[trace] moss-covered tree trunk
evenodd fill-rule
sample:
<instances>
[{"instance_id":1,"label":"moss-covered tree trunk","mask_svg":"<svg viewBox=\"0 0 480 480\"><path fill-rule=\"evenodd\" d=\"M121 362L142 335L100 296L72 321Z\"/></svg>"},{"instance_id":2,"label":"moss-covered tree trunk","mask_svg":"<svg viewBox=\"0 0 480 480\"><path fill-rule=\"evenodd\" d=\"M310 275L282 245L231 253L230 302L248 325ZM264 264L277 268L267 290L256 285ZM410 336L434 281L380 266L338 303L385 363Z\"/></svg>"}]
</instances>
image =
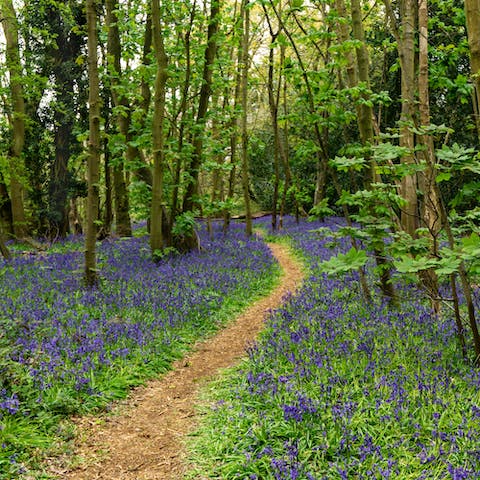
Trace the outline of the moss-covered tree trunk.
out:
<instances>
[{"instance_id":1,"label":"moss-covered tree trunk","mask_svg":"<svg viewBox=\"0 0 480 480\"><path fill-rule=\"evenodd\" d=\"M163 204L164 158L164 129L165 111L166 85L168 73L168 58L165 50L161 22L160 4L159 0L152 0L151 6L153 42L157 69L155 78L154 105L152 128L153 156L153 175L152 198L150 218L150 245L153 256L156 251L164 249L164 239L162 231L163 219Z\"/></svg>"},{"instance_id":2,"label":"moss-covered tree trunk","mask_svg":"<svg viewBox=\"0 0 480 480\"><path fill-rule=\"evenodd\" d=\"M7 260L9 260L11 257L10 253L5 243L4 239L3 234L0 229L0 252L3 257Z\"/></svg>"},{"instance_id":3,"label":"moss-covered tree trunk","mask_svg":"<svg viewBox=\"0 0 480 480\"><path fill-rule=\"evenodd\" d=\"M55 155L51 167L48 188L48 213L49 233L52 238L59 236L64 237L68 233L69 227L68 209L71 180L69 172L69 165L72 154L78 152L80 148L75 129L79 113L78 104L80 95L75 93L80 78L84 70L78 63L78 59L84 49L85 39L82 29L85 24L84 12L80 5L71 7L71 14L77 23L82 28L72 29L65 17L66 13L53 3L48 6L47 14L49 18L53 41L49 49L49 55L51 55L52 73L55 80L54 137Z\"/></svg>"},{"instance_id":4,"label":"moss-covered tree trunk","mask_svg":"<svg viewBox=\"0 0 480 480\"><path fill-rule=\"evenodd\" d=\"M480 136L480 55L480 0L465 0L464 4L465 8L466 22L470 55L471 71L471 76L475 89L473 98L474 104L474 110L476 114L476 122L479 138Z\"/></svg>"},{"instance_id":5,"label":"moss-covered tree trunk","mask_svg":"<svg viewBox=\"0 0 480 480\"><path fill-rule=\"evenodd\" d=\"M248 133L247 126L248 104L248 87L249 53L250 24L249 7L249 0L243 0L241 10L243 24L241 45L242 55L241 82L241 104L242 108L241 125L241 150L242 172L242 186L245 208L246 228L246 232L249 236L253 234L252 225L252 217L249 187L249 170L248 147Z\"/></svg>"},{"instance_id":6,"label":"moss-covered tree trunk","mask_svg":"<svg viewBox=\"0 0 480 480\"><path fill-rule=\"evenodd\" d=\"M356 48L356 54L358 70L358 81L368 90L370 86L369 57L365 40L365 36L362 17L362 12L361 5L359 0L351 0L352 28L354 39L359 42ZM373 130L373 110L370 103L366 101L359 104L357 109L359 133L363 144L368 144L373 142L374 131ZM373 182L375 178L375 173L372 166L370 174L370 178ZM367 100L368 93L367 91L363 98Z\"/></svg>"},{"instance_id":7,"label":"moss-covered tree trunk","mask_svg":"<svg viewBox=\"0 0 480 480\"><path fill-rule=\"evenodd\" d=\"M410 153L406 154L402 159L403 163L410 164L415 163L414 150L414 135L412 131L415 109L416 109L415 100L416 85L415 78L415 31L416 9L416 0L401 0L401 11L400 42L398 46L401 68L401 106L400 145L408 149ZM418 225L417 174L408 174L402 180L401 192L407 203L402 212L401 221L404 230L413 236Z\"/></svg>"},{"instance_id":8,"label":"moss-covered tree trunk","mask_svg":"<svg viewBox=\"0 0 480 480\"><path fill-rule=\"evenodd\" d=\"M434 143L431 135L423 135L418 137L418 141L423 147L422 152L426 162L426 166L423 174L419 176L419 181L423 195L423 199L421 212L424 224L428 229L431 241L430 247L432 256L437 257L439 246L439 234L442 226L440 205L435 186L436 176ZM429 77L428 42L428 7L427 0L418 0L419 47L418 96L420 124L425 127L430 125ZM438 311L440 306L438 300L438 279L434 271L431 269L424 272L422 279L427 291L431 295L433 308Z\"/></svg>"},{"instance_id":9,"label":"moss-covered tree trunk","mask_svg":"<svg viewBox=\"0 0 480 480\"><path fill-rule=\"evenodd\" d=\"M88 51L89 99L89 130L87 175L88 189L86 218L85 257L85 281L88 286L94 286L98 280L96 264L96 239L99 208L99 171L101 143L100 130L100 98L97 47L98 43L96 0L86 0Z\"/></svg>"},{"instance_id":10,"label":"moss-covered tree trunk","mask_svg":"<svg viewBox=\"0 0 480 480\"><path fill-rule=\"evenodd\" d=\"M202 85L200 91L198 108L196 118L196 125L194 137L192 141L193 146L193 150L187 170L190 177L186 189L183 202L183 211L193 211L196 205L195 197L198 192L198 183L200 167L202 162L203 144L203 139L205 128L205 119L207 112L212 88L213 72L213 65L217 50L217 39L220 11L220 0L212 0L210 8L210 13L207 36L207 44L204 57L204 64L202 78Z\"/></svg>"},{"instance_id":11,"label":"moss-covered tree trunk","mask_svg":"<svg viewBox=\"0 0 480 480\"><path fill-rule=\"evenodd\" d=\"M108 29L108 39L107 43L108 61L114 74L111 78L112 86L111 93L114 106L117 110L115 117L118 129L126 143L129 139L130 117L129 112L130 106L125 96L120 94L118 87L121 81L121 47L117 13L118 5L117 0L106 0L106 22ZM131 222L129 212L129 202L124 169L124 158L117 158L112 162L113 176L115 219L116 233L121 236L132 236Z\"/></svg>"},{"instance_id":12,"label":"moss-covered tree trunk","mask_svg":"<svg viewBox=\"0 0 480 480\"><path fill-rule=\"evenodd\" d=\"M25 105L23 87L22 68L19 49L17 17L11 0L0 0L0 6L1 22L3 27L6 44L6 62L10 78L11 112L8 116L12 131L12 138L8 154L10 181L10 195L14 235L18 238L24 238L27 233L27 227L24 206L24 188L21 180L23 173L23 151L25 140Z\"/></svg>"}]
</instances>

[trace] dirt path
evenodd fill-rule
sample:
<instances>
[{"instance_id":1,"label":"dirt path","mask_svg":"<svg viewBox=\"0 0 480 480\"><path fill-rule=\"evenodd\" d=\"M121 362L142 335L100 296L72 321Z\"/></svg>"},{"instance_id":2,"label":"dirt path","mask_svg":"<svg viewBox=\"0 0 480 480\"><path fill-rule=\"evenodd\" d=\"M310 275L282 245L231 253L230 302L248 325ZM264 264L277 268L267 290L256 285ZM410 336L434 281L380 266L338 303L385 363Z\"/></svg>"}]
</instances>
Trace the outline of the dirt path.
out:
<instances>
[{"instance_id":1,"label":"dirt path","mask_svg":"<svg viewBox=\"0 0 480 480\"><path fill-rule=\"evenodd\" d=\"M261 328L267 311L278 306L286 293L294 291L303 277L300 265L290 256L286 247L276 244L269 244L270 248L282 267L284 273L279 286L267 297L253 304L228 327L212 338L198 344L190 355L175 363L173 370L158 380L151 381L146 386L134 390L125 405L120 406L116 414L102 418L88 417L81 420L75 453L82 461L73 471L57 471L60 480L180 480L185 468L182 458L182 438L194 429L195 421L194 407L199 387L214 377L218 370L233 365L245 352L245 345L254 340Z\"/></svg>"}]
</instances>

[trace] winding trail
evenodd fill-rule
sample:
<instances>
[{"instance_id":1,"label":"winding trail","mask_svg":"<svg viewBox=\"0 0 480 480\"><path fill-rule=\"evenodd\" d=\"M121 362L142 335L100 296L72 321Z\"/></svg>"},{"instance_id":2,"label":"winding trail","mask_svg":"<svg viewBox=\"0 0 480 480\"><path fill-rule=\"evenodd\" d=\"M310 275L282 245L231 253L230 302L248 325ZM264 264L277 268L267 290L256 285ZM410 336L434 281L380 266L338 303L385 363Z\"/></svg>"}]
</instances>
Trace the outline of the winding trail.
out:
<instances>
[{"instance_id":1,"label":"winding trail","mask_svg":"<svg viewBox=\"0 0 480 480\"><path fill-rule=\"evenodd\" d=\"M146 386L135 389L124 404L120 405L115 414L101 417L86 417L79 421L74 455L78 460L74 470L56 469L57 477L62 480L180 480L186 469L182 447L183 438L195 428L195 405L199 388L218 374L220 369L231 366L244 355L246 345L252 342L262 328L267 311L279 306L287 293L295 290L303 278L301 266L289 253L287 247L277 244L268 244L283 270L280 284L270 295L254 303L233 322L215 336L197 344L192 353L175 363L171 371L157 380L150 381Z\"/></svg>"}]
</instances>

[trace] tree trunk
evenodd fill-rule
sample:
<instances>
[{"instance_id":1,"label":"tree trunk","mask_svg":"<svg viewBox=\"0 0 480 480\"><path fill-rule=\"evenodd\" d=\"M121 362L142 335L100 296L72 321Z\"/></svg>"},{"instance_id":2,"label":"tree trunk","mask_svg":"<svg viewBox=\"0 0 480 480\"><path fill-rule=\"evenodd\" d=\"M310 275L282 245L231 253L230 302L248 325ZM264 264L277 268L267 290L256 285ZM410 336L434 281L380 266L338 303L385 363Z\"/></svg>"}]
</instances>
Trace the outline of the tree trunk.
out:
<instances>
[{"instance_id":1,"label":"tree trunk","mask_svg":"<svg viewBox=\"0 0 480 480\"><path fill-rule=\"evenodd\" d=\"M4 241L3 234L0 230L0 252L2 256L3 256L5 260L10 260L11 258L10 252L9 251Z\"/></svg>"},{"instance_id":2,"label":"tree trunk","mask_svg":"<svg viewBox=\"0 0 480 480\"><path fill-rule=\"evenodd\" d=\"M415 106L415 99L414 97L416 89L415 80L415 19L416 7L415 0L401 0L401 24L400 39L401 41L398 45L401 67L401 85L402 99L400 135L400 145L409 149L410 153L406 155L402 158L402 162L409 164L415 163L414 152L414 135L411 129L413 125ZM415 174L409 174L402 179L401 192L402 196L406 199L407 203L402 212L401 219L402 226L406 232L413 236L418 226L417 199L417 178Z\"/></svg>"},{"instance_id":3,"label":"tree trunk","mask_svg":"<svg viewBox=\"0 0 480 480\"><path fill-rule=\"evenodd\" d=\"M351 5L352 32L354 39L360 42L356 48L356 64L351 54L347 54L347 80L350 88L357 86L359 82L363 83L364 87L369 89L370 85L369 62L368 52L366 47L360 0L352 0ZM375 260L380 272L379 276L382 293L395 305L396 299L396 293L391 280L391 276L383 245L379 244L374 249ZM365 102L356 105L357 122L361 143L366 146L374 143L373 116L373 109ZM359 269L360 281L365 298L370 301L371 297L363 268ZM345 23L340 21L338 26L339 38L343 43L349 40L349 33ZM371 189L371 183L376 180L375 162L370 159L370 169L366 184L367 189ZM336 0L336 6L341 18L346 18L346 8L343 0ZM347 222L351 223L347 205L343 206ZM352 238L354 247L356 248L356 240ZM364 95L365 101L368 96Z\"/></svg>"},{"instance_id":4,"label":"tree trunk","mask_svg":"<svg viewBox=\"0 0 480 480\"><path fill-rule=\"evenodd\" d=\"M55 42L49 49L53 65L52 72L55 79L54 143L55 147L55 156L51 169L48 190L48 218L50 234L53 237L57 235L64 237L69 230L68 209L68 203L69 189L71 181L68 169L70 158L74 149L79 148L79 143L74 132L78 109L77 105L78 95L74 94L76 79L82 69L76 62L82 51L85 40L81 30L75 31L66 25L62 10L53 4L48 9L47 14L50 18ZM74 9L72 13L79 24L84 25L84 14L79 7Z\"/></svg>"},{"instance_id":5,"label":"tree trunk","mask_svg":"<svg viewBox=\"0 0 480 480\"><path fill-rule=\"evenodd\" d=\"M49 186L49 222L50 234L52 238L56 236L65 237L68 231L68 224L67 205L69 184L68 167L68 162L70 158L71 132L72 134L73 124L64 119L55 122L55 156L51 171L51 178ZM55 115L55 117L65 117L61 114Z\"/></svg>"},{"instance_id":6,"label":"tree trunk","mask_svg":"<svg viewBox=\"0 0 480 480\"><path fill-rule=\"evenodd\" d=\"M99 80L97 50L98 40L97 23L96 0L86 0L88 47L89 102L89 133L87 174L88 190L86 215L85 260L85 281L87 286L93 286L97 284L98 278L96 263L96 238L99 206L99 172L101 139L100 138L100 103Z\"/></svg>"},{"instance_id":7,"label":"tree trunk","mask_svg":"<svg viewBox=\"0 0 480 480\"><path fill-rule=\"evenodd\" d=\"M320 127L319 122L315 121L313 125L316 140L318 146L316 159L317 163L316 183L314 197L314 205L316 205L324 199L328 167L328 152L323 137L324 129ZM301 70L307 93L308 108L311 115L316 115L316 110L314 94L308 75L308 73L299 50L291 32L287 29L285 24L279 11L276 7L274 2L270 0L269 3L275 14L282 30L288 38L293 49Z\"/></svg>"},{"instance_id":8,"label":"tree trunk","mask_svg":"<svg viewBox=\"0 0 480 480\"><path fill-rule=\"evenodd\" d=\"M275 43L280 31L274 32L272 24L265 5L263 6L270 32L270 45L268 71L268 80L267 84L269 107L272 124L272 130L274 138L274 188L272 206L272 230L277 230L277 224L281 229L283 216L285 210L286 196L290 179L290 171L284 145L283 139L279 128L278 115L283 78L282 69L280 71L276 89L274 85L274 65ZM279 213L278 209L280 178L280 165L282 164L285 174L284 188ZM280 65L283 65L285 54L285 45L280 45ZM285 86L287 82L284 82L284 86L283 93L286 94ZM277 223L277 216L278 212L280 217ZM284 108L286 108L285 98L284 96ZM286 129L283 133L286 135Z\"/></svg>"},{"instance_id":9,"label":"tree trunk","mask_svg":"<svg viewBox=\"0 0 480 480\"><path fill-rule=\"evenodd\" d=\"M9 117L12 130L12 139L9 151L10 194L13 224L13 233L18 238L24 238L27 233L27 227L24 206L23 193L24 189L21 180L23 173L23 161L22 157L25 139L25 106L23 90L22 68L18 40L18 24L12 0L1 0L0 4L2 19L1 19L6 41L6 62L10 77L10 88L12 113Z\"/></svg>"},{"instance_id":10,"label":"tree trunk","mask_svg":"<svg viewBox=\"0 0 480 480\"><path fill-rule=\"evenodd\" d=\"M199 172L202 161L203 143L203 137L205 129L205 118L207 111L211 93L213 73L213 65L217 50L217 38L220 9L220 0L212 0L210 8L210 17L208 26L207 41L202 79L202 84L200 92L198 109L196 119L196 127L193 142L193 150L190 162L188 168L188 172L190 176L185 193L183 204L183 211L193 211L196 205L195 197L198 192L198 184Z\"/></svg>"},{"instance_id":11,"label":"tree trunk","mask_svg":"<svg viewBox=\"0 0 480 480\"><path fill-rule=\"evenodd\" d=\"M271 223L273 232L277 229L277 217L278 195L280 180L280 171L279 164L280 160L279 156L280 142L278 120L278 110L280 85L277 85L277 90L274 89L274 68L275 42L278 34L274 33L271 25L269 25L271 38L269 54L268 75L267 87L268 93L268 98L270 114L274 139L274 186L272 204L272 219Z\"/></svg>"},{"instance_id":12,"label":"tree trunk","mask_svg":"<svg viewBox=\"0 0 480 480\"><path fill-rule=\"evenodd\" d=\"M480 0L465 0L464 4L465 6L466 23L467 29L470 54L471 72L471 77L475 88L474 97L474 110L476 113L476 123L479 137L480 139L480 120L479 116L480 108Z\"/></svg>"},{"instance_id":13,"label":"tree trunk","mask_svg":"<svg viewBox=\"0 0 480 480\"><path fill-rule=\"evenodd\" d=\"M243 24L241 46L242 56L241 81L241 104L242 108L241 125L241 132L242 144L241 148L242 172L242 186L245 206L246 224L246 235L251 236L253 232L252 225L252 215L250 202L249 183L248 136L247 126L248 106L248 83L249 57L249 39L250 33L249 0L243 0L241 10Z\"/></svg>"},{"instance_id":14,"label":"tree trunk","mask_svg":"<svg viewBox=\"0 0 480 480\"><path fill-rule=\"evenodd\" d=\"M133 174L140 180L144 182L151 187L153 184L152 170L148 164L142 151L137 147L130 144L130 135L127 139L127 148L126 157L128 162L137 163L139 158L141 161L141 166L137 167ZM145 125L145 121L148 117L148 113L151 101L151 95L150 86L148 80L148 75L142 75L141 82L141 98L140 107L144 114L140 121L139 130L142 130ZM151 13L147 13L142 59L142 63L145 67L151 64L150 56L152 45L152 24Z\"/></svg>"},{"instance_id":15,"label":"tree trunk","mask_svg":"<svg viewBox=\"0 0 480 480\"><path fill-rule=\"evenodd\" d=\"M284 171L284 186L282 195L280 211L279 227L280 231L283 227L283 218L286 211L286 204L290 186L292 183L292 173L290 167L289 152L288 129L287 117L288 115L288 106L287 83L285 78L283 85L283 103L284 123L280 137L280 152L282 159ZM284 65L285 59L285 46L281 45L281 64ZM294 194L293 199L295 207L295 212L299 211L298 199L296 194Z\"/></svg>"},{"instance_id":16,"label":"tree trunk","mask_svg":"<svg viewBox=\"0 0 480 480\"><path fill-rule=\"evenodd\" d=\"M166 85L168 73L168 58L165 51L161 21L160 4L159 0L152 0L151 6L153 42L157 68L155 81L154 104L153 120L152 125L153 159L154 166L153 175L152 197L150 221L150 243L152 254L164 248L164 241L162 229L163 221L163 187L164 165L164 130Z\"/></svg>"},{"instance_id":17,"label":"tree trunk","mask_svg":"<svg viewBox=\"0 0 480 480\"><path fill-rule=\"evenodd\" d=\"M108 143L108 135L105 135L103 141L104 159L103 163L104 167L105 197L102 231L105 236L109 236L111 233L111 229L114 218L113 213L112 176L112 171L110 159L111 158ZM111 101L109 92L104 88L104 95L103 99L104 103L103 107L104 115L104 126L105 132L110 132L110 121Z\"/></svg>"},{"instance_id":18,"label":"tree trunk","mask_svg":"<svg viewBox=\"0 0 480 480\"><path fill-rule=\"evenodd\" d=\"M180 117L178 139L177 155L175 164L174 179L172 193L171 222L173 223L179 209L179 196L181 177L183 153L186 127L188 122L187 114L188 100L190 90L192 73L191 50L191 38L196 10L196 2L194 2L190 15L189 27L185 33L184 39L185 49L184 58L182 58L182 64L185 70L185 75L184 82L182 87L180 103L177 118Z\"/></svg>"},{"instance_id":19,"label":"tree trunk","mask_svg":"<svg viewBox=\"0 0 480 480\"><path fill-rule=\"evenodd\" d=\"M12 214L11 203L7 188L3 179L1 172L0 173L0 227L3 228L4 233L9 237L13 235L13 223Z\"/></svg>"},{"instance_id":20,"label":"tree trunk","mask_svg":"<svg viewBox=\"0 0 480 480\"><path fill-rule=\"evenodd\" d=\"M230 162L232 167L229 176L227 192L227 198L232 200L234 195L237 171L237 157L238 135L238 107L241 102L241 73L242 58L241 37L243 30L243 17L240 10L240 20L239 28L235 30L235 38L239 37L239 41L237 51L236 69L234 86L233 101L233 111L230 118ZM223 229L225 233L229 227L230 223L231 212L227 209L223 212L224 222ZM235 13L237 10L237 2L235 2Z\"/></svg>"},{"instance_id":21,"label":"tree trunk","mask_svg":"<svg viewBox=\"0 0 480 480\"><path fill-rule=\"evenodd\" d=\"M119 94L117 88L121 81L121 50L120 37L116 12L118 8L118 0L106 0L106 22L108 29L107 53L108 62L111 63L114 73L111 79L112 85L111 91L114 107L122 110L116 114L116 122L119 130L126 144L129 138L130 120L130 115L125 113L130 111L130 106L128 101L124 96ZM124 170L124 162L122 158L116 158L113 163L113 180L115 203L115 217L116 233L123 237L132 235L131 222L129 212L129 202Z\"/></svg>"},{"instance_id":22,"label":"tree trunk","mask_svg":"<svg viewBox=\"0 0 480 480\"><path fill-rule=\"evenodd\" d=\"M353 37L360 42L356 49L356 53L358 69L358 79L368 90L370 87L369 60L368 52L365 42L365 37L362 16L362 10L359 0L351 0ZM372 117L373 119L373 111L371 105L366 102L362 102L357 108L358 116L358 123L361 142L365 145L372 142L374 135ZM371 180L374 181L375 174L372 167L370 175ZM364 100L369 99L364 94Z\"/></svg>"},{"instance_id":23,"label":"tree trunk","mask_svg":"<svg viewBox=\"0 0 480 480\"><path fill-rule=\"evenodd\" d=\"M436 180L435 153L433 138L429 135L419 136L419 143L423 145L423 153L426 163L425 170L420 178L423 189L423 202L422 215L425 225L428 229L431 242L430 248L432 257L437 257L439 245L438 238L441 228L441 211L436 189L434 187ZM420 123L422 127L430 126L429 86L428 81L428 9L427 0L418 0L419 46L418 98L419 102ZM424 285L432 300L432 306L437 313L440 307L438 300L438 279L433 269L424 272L422 276Z\"/></svg>"}]
</instances>

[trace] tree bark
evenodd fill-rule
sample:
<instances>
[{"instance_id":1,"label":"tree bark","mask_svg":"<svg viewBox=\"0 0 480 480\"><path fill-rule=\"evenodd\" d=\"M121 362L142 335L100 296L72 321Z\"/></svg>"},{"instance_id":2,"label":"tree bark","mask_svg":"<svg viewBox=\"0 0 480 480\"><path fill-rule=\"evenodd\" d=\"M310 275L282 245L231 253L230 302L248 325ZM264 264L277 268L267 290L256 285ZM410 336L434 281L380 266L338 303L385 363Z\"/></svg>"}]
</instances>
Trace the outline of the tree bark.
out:
<instances>
[{"instance_id":1,"label":"tree bark","mask_svg":"<svg viewBox=\"0 0 480 480\"><path fill-rule=\"evenodd\" d=\"M108 144L108 135L104 136L103 143L104 159L103 157L104 176L105 198L103 216L103 222L101 235L109 236L111 233L111 229L114 218L113 211L112 173L111 163L110 161L111 157ZM104 93L103 97L104 127L105 132L109 132L111 127L110 126L111 96L106 87L103 92Z\"/></svg>"},{"instance_id":2,"label":"tree bark","mask_svg":"<svg viewBox=\"0 0 480 480\"><path fill-rule=\"evenodd\" d=\"M352 29L354 39L359 41L360 43L356 49L356 53L358 69L358 79L368 90L370 86L369 59L367 48L366 48L361 6L359 0L351 0L352 18ZM358 123L360 136L361 140L364 145L372 142L374 134L372 118L373 118L373 111L372 106L363 101L358 107ZM371 171L370 175L372 182L375 177L375 173ZM362 96L367 100L367 95Z\"/></svg>"},{"instance_id":3,"label":"tree bark","mask_svg":"<svg viewBox=\"0 0 480 480\"><path fill-rule=\"evenodd\" d=\"M236 67L233 97L233 111L230 118L230 122L229 126L231 131L230 138L230 156L231 170L229 176L227 192L227 199L233 199L234 195L237 171L238 123L238 116L237 111L241 101L241 70L242 58L241 37L243 29L243 17L240 9L239 18L239 23L238 28L235 29L235 39L239 37L237 52ZM226 232L229 227L231 218L231 213L227 208L223 213L224 222L223 229ZM238 3L235 1L235 11L236 13Z\"/></svg>"},{"instance_id":4,"label":"tree bark","mask_svg":"<svg viewBox=\"0 0 480 480\"><path fill-rule=\"evenodd\" d=\"M7 188L2 175L0 171L0 227L2 227L5 234L10 237L13 235L13 223L12 214L11 203Z\"/></svg>"},{"instance_id":5,"label":"tree bark","mask_svg":"<svg viewBox=\"0 0 480 480\"><path fill-rule=\"evenodd\" d=\"M401 42L398 45L401 66L402 78L401 84L402 100L402 104L400 122L400 145L411 151L401 159L405 164L411 164L415 162L414 153L414 135L411 129L413 125L415 108L415 93L416 89L415 80L415 17L416 9L415 0L401 0L401 23L400 38ZM402 212L401 219L402 226L406 232L413 236L418 226L417 176L414 174L409 174L402 179L401 192L407 203Z\"/></svg>"},{"instance_id":6,"label":"tree bark","mask_svg":"<svg viewBox=\"0 0 480 480\"><path fill-rule=\"evenodd\" d=\"M479 116L480 108L480 0L465 0L464 4L465 6L466 23L470 55L471 73L473 83L475 88L473 102L474 100L474 110L476 113L476 122L479 139L480 137L480 120Z\"/></svg>"},{"instance_id":7,"label":"tree bark","mask_svg":"<svg viewBox=\"0 0 480 480\"><path fill-rule=\"evenodd\" d=\"M130 124L130 106L128 101L125 96L118 93L118 87L121 81L121 47L117 16L118 0L106 0L106 22L108 29L107 49L108 51L108 63L111 63L114 74L111 78L112 85L111 91L114 107L118 108L118 112L115 116L118 129L125 140L126 145L128 143ZM120 236L124 237L132 235L131 222L129 212L129 202L124 170L124 163L123 158L116 158L113 162L113 177L116 233Z\"/></svg>"},{"instance_id":8,"label":"tree bark","mask_svg":"<svg viewBox=\"0 0 480 480\"><path fill-rule=\"evenodd\" d=\"M20 57L18 38L18 23L12 0L1 0L0 4L3 28L6 42L6 62L10 77L10 89L12 113L9 117L12 130L12 139L8 154L10 179L10 194L14 235L18 238L24 238L27 234L27 226L24 208L24 189L21 179L23 172L23 161L22 157L25 139L25 105L23 89L22 68Z\"/></svg>"},{"instance_id":9,"label":"tree bark","mask_svg":"<svg viewBox=\"0 0 480 480\"><path fill-rule=\"evenodd\" d=\"M423 202L422 215L425 225L428 229L430 237L430 249L432 257L437 257L439 245L438 238L441 228L441 211L436 189L434 187L436 180L435 152L433 139L431 135L423 135L418 137L418 142L423 145L423 153L426 163L425 170L420 178L423 191ZM419 104L420 123L423 128L430 125L429 87L428 39L428 9L427 0L418 0L419 46L418 100ZM423 273L422 278L424 285L432 300L432 306L437 313L440 307L438 300L438 277L431 268Z\"/></svg>"},{"instance_id":10,"label":"tree bark","mask_svg":"<svg viewBox=\"0 0 480 480\"><path fill-rule=\"evenodd\" d=\"M11 259L11 255L10 252L5 243L2 231L0 230L0 252L2 256L3 256L5 260L9 260Z\"/></svg>"},{"instance_id":11,"label":"tree bark","mask_svg":"<svg viewBox=\"0 0 480 480\"><path fill-rule=\"evenodd\" d=\"M86 0L88 47L89 102L89 131L87 177L88 185L86 230L85 245L85 279L86 285L91 287L97 284L98 278L96 263L96 238L99 207L99 172L101 139L100 138L100 104L99 81L97 50L98 42L96 0Z\"/></svg>"},{"instance_id":12,"label":"tree bark","mask_svg":"<svg viewBox=\"0 0 480 480\"><path fill-rule=\"evenodd\" d=\"M68 207L69 188L71 183L68 167L72 151L79 148L79 143L74 133L74 128L77 120L78 110L77 104L79 96L75 94L75 86L82 69L76 62L86 41L83 34L70 28L64 17L65 13L53 3L48 9L46 13L51 20L51 31L54 36L55 42L47 51L52 58L53 67L52 72L55 79L55 89L54 134L55 156L51 168L48 189L48 219L50 236L54 237L58 235L64 237L69 230ZM84 26L85 19L83 10L79 7L72 7L71 13L79 25Z\"/></svg>"},{"instance_id":13,"label":"tree bark","mask_svg":"<svg viewBox=\"0 0 480 480\"><path fill-rule=\"evenodd\" d=\"M190 14L189 26L184 36L185 52L182 62L185 70L184 82L182 87L180 103L177 118L180 118L179 126L177 156L175 166L174 179L174 183L172 191L171 222L175 219L179 209L179 194L181 177L184 142L185 138L185 132L188 121L187 114L188 100L191 84L192 69L191 54L191 38L196 10L197 12L196 2L194 2Z\"/></svg>"},{"instance_id":14,"label":"tree bark","mask_svg":"<svg viewBox=\"0 0 480 480\"><path fill-rule=\"evenodd\" d=\"M317 164L316 183L314 197L314 205L316 205L324 199L328 167L328 152L323 137L323 130L320 126L318 121L314 121L313 124L315 136L318 145L317 154ZM287 29L285 24L279 11L276 7L274 2L270 0L269 3L277 18L279 25L289 40L298 61L307 92L308 109L312 116L316 114L315 100L313 90L308 75L308 73L299 50L291 32Z\"/></svg>"},{"instance_id":15,"label":"tree bark","mask_svg":"<svg viewBox=\"0 0 480 480\"><path fill-rule=\"evenodd\" d=\"M277 86L277 90L275 92L274 81L274 72L275 42L279 34L274 32L266 9L264 5L264 9L269 26L270 34L270 43L268 69L268 78L267 83L268 99L270 115L274 140L274 185L272 203L272 217L271 219L272 231L277 230L277 217L278 197L279 183L280 185L279 151L280 145L278 119L279 93L281 86L279 83Z\"/></svg>"},{"instance_id":16,"label":"tree bark","mask_svg":"<svg viewBox=\"0 0 480 480\"><path fill-rule=\"evenodd\" d=\"M196 205L195 197L198 192L198 186L199 172L202 161L203 143L203 137L205 129L205 118L207 111L211 93L213 74L213 65L217 50L217 38L220 9L220 0L212 0L210 8L210 16L207 35L207 46L205 52L204 65L196 121L196 127L193 142L193 150L190 162L188 168L188 172L190 176L183 202L183 211L193 211Z\"/></svg>"},{"instance_id":17,"label":"tree bark","mask_svg":"<svg viewBox=\"0 0 480 480\"><path fill-rule=\"evenodd\" d=\"M127 146L126 157L127 161L132 163L140 160L141 165L133 172L136 177L151 187L153 183L152 171L145 158L143 151L130 143L131 133L127 140ZM147 75L142 75L141 82L141 98L140 107L144 114L140 122L139 130L142 130L145 125L145 121L148 117L148 113L151 101L151 95L150 86ZM152 24L151 13L149 12L146 19L142 60L142 64L146 66L150 65L151 61L149 56L152 48Z\"/></svg>"},{"instance_id":18,"label":"tree bark","mask_svg":"<svg viewBox=\"0 0 480 480\"><path fill-rule=\"evenodd\" d=\"M150 221L150 245L153 256L158 251L164 248L164 239L162 230L163 220L163 188L164 166L164 127L165 111L166 85L168 74L168 58L165 51L161 21L160 4L159 0L152 0L151 6L153 43L157 68L155 81L154 106L152 129L153 155L153 176L152 197Z\"/></svg>"},{"instance_id":19,"label":"tree bark","mask_svg":"<svg viewBox=\"0 0 480 480\"><path fill-rule=\"evenodd\" d=\"M246 224L246 235L251 236L253 232L252 225L252 216L250 200L249 183L248 136L247 124L248 110L248 87L249 53L250 22L249 9L249 0L243 0L241 10L243 24L241 45L242 57L241 80L241 104L242 108L241 125L241 133L242 143L241 147L242 175L242 186L245 206Z\"/></svg>"}]
</instances>

